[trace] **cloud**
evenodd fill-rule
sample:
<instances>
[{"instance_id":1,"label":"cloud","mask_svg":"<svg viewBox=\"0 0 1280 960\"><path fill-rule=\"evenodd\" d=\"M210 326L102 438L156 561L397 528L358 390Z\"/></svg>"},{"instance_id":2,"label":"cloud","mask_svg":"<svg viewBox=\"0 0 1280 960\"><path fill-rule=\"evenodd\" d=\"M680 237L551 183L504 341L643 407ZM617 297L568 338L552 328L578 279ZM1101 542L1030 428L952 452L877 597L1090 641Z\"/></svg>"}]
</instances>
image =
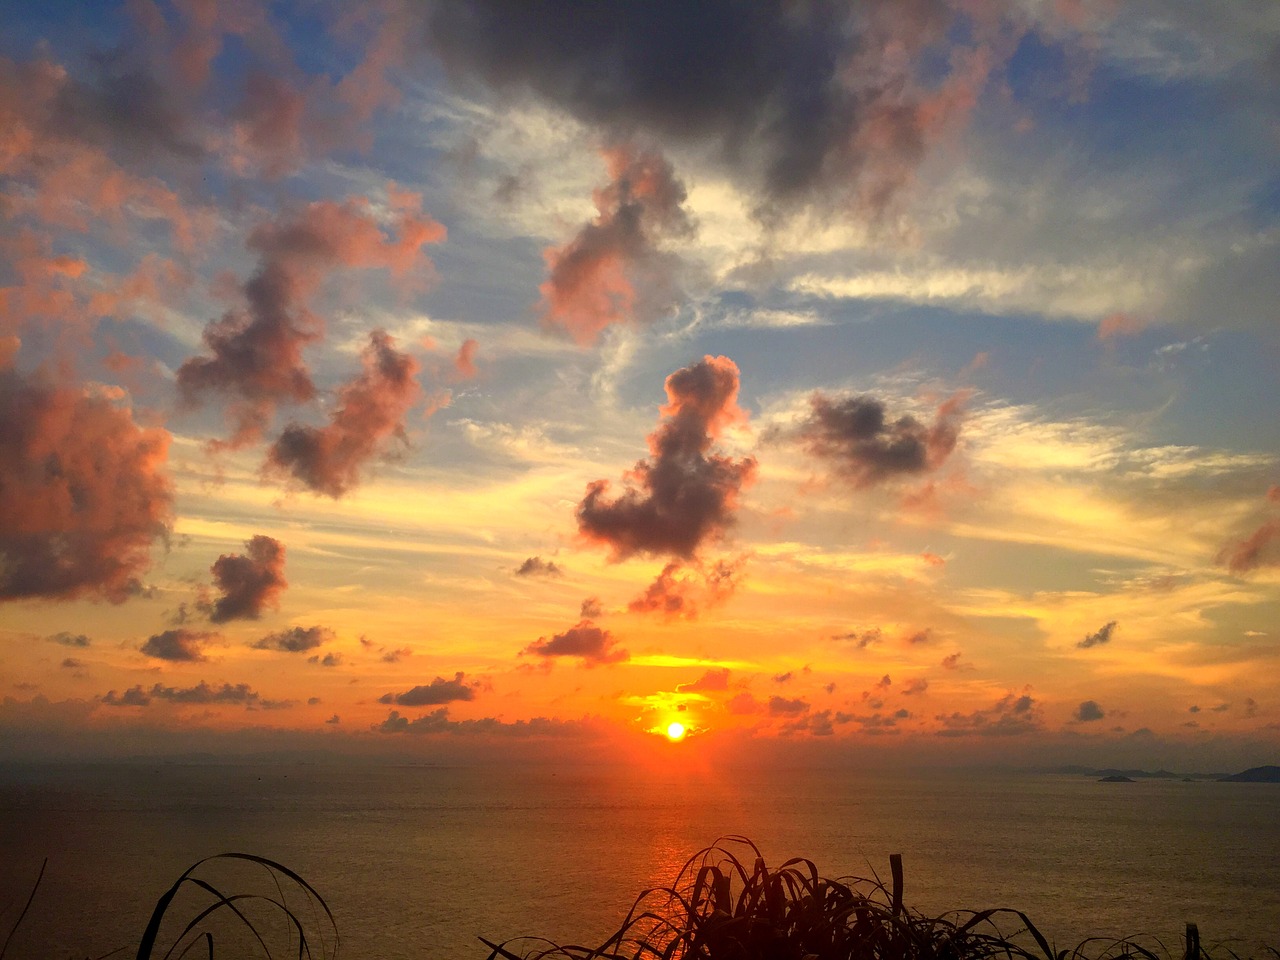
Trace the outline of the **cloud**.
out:
<instances>
[{"instance_id":1,"label":"cloud","mask_svg":"<svg viewBox=\"0 0 1280 960\"><path fill-rule=\"evenodd\" d=\"M530 6L487 0L441 0L427 8L427 27L433 45L454 73L479 77L503 92L530 91L609 134L642 133L661 142L677 141L708 150L762 199L761 206L788 206L824 197L880 209L912 175L932 139L971 109L993 55L985 46L953 48L952 37L982 35L991 16L984 7L970 19L969 30L952 32L957 8L940 0L921 0L905 6L888 0L852 5L827 0L799 5L780 0L741 4L726 0L687 4L680 0L610 5L587 16L560 5Z\"/></svg>"},{"instance_id":2,"label":"cloud","mask_svg":"<svg viewBox=\"0 0 1280 960\"><path fill-rule=\"evenodd\" d=\"M251 646L257 649L275 650L282 652L306 652L334 638L333 630L319 626L312 627L294 627L269 634L254 642Z\"/></svg>"},{"instance_id":3,"label":"cloud","mask_svg":"<svg viewBox=\"0 0 1280 960\"><path fill-rule=\"evenodd\" d=\"M0 513L0 604L6 600L91 598L120 603L142 590L140 576L149 566L152 543L168 535L173 497L166 467L170 435L162 429L138 427L129 411L82 387L57 386L44 377L0 368Z\"/></svg>"},{"instance_id":4,"label":"cloud","mask_svg":"<svg viewBox=\"0 0 1280 960\"><path fill-rule=\"evenodd\" d=\"M618 648L610 631L597 627L591 620L583 619L573 627L548 639L544 637L526 647L523 652L546 658L568 656L577 656L587 666L620 662L629 659L628 651Z\"/></svg>"},{"instance_id":5,"label":"cloud","mask_svg":"<svg viewBox=\"0 0 1280 960\"><path fill-rule=\"evenodd\" d=\"M424 735L433 734L470 735L486 735L518 738L574 735L587 727L583 721L569 721L539 717L511 722L504 722L492 717L456 721L448 718L446 706L411 720L394 710L390 711L386 720L371 727L378 733Z\"/></svg>"},{"instance_id":6,"label":"cloud","mask_svg":"<svg viewBox=\"0 0 1280 960\"><path fill-rule=\"evenodd\" d=\"M723 602L733 593L737 586L735 578L742 565L742 558L735 561L721 559L708 566L698 562L688 565L678 561L668 563L642 595L631 601L628 606L629 611L637 613L659 613L668 619L682 616L689 619L697 618L700 604L713 605Z\"/></svg>"},{"instance_id":7,"label":"cloud","mask_svg":"<svg viewBox=\"0 0 1280 960\"><path fill-rule=\"evenodd\" d=\"M236 619L258 619L266 606L278 606L280 596L288 585L284 577L285 547L281 542L265 535L257 535L245 542L246 554L223 554L211 566L214 582L221 595L210 604L208 609L209 619L216 624Z\"/></svg>"},{"instance_id":8,"label":"cloud","mask_svg":"<svg viewBox=\"0 0 1280 960\"><path fill-rule=\"evenodd\" d=\"M544 561L540 556L534 556L526 559L515 571L516 576L540 576L557 577L562 576L562 569L553 561Z\"/></svg>"},{"instance_id":9,"label":"cloud","mask_svg":"<svg viewBox=\"0 0 1280 960\"><path fill-rule=\"evenodd\" d=\"M405 692L397 694L388 693L377 699L379 703L413 707L445 704L457 701L472 701L475 697L475 685L464 683L464 673L458 672L451 681L437 676L430 684L416 686Z\"/></svg>"},{"instance_id":10,"label":"cloud","mask_svg":"<svg viewBox=\"0 0 1280 960\"><path fill-rule=\"evenodd\" d=\"M863 650L880 641L882 634L880 628L876 627L861 631L852 631L842 634L834 635L832 639L838 641L848 641L856 650Z\"/></svg>"},{"instance_id":11,"label":"cloud","mask_svg":"<svg viewBox=\"0 0 1280 960\"><path fill-rule=\"evenodd\" d=\"M335 667L341 665L343 661L343 657L340 653L330 652L321 657L317 654L309 657L307 662L324 667Z\"/></svg>"},{"instance_id":12,"label":"cloud","mask_svg":"<svg viewBox=\"0 0 1280 960\"><path fill-rule=\"evenodd\" d=\"M48 640L66 646L85 648L91 646L91 640L86 634L74 634L64 631L45 638Z\"/></svg>"},{"instance_id":13,"label":"cloud","mask_svg":"<svg viewBox=\"0 0 1280 960\"><path fill-rule=\"evenodd\" d=\"M292 701L271 700L264 698L246 683L232 684L224 683L220 686L212 686L203 681L192 687L182 688L167 686L157 683L148 691L138 684L118 695L113 689L100 698L102 703L113 706L147 706L154 700L161 700L179 704L196 705L235 704L242 705L247 709L280 709L292 706Z\"/></svg>"},{"instance_id":14,"label":"cloud","mask_svg":"<svg viewBox=\"0 0 1280 960\"><path fill-rule=\"evenodd\" d=\"M660 154L623 145L604 150L611 183L594 194L598 215L562 247L544 251L550 275L541 288L546 325L564 329L580 344L592 344L606 327L635 320L651 320L672 308L677 299L673 277L676 266L673 256L658 251L655 241L665 235L686 233L691 228L682 207L687 195L668 162Z\"/></svg>"},{"instance_id":15,"label":"cloud","mask_svg":"<svg viewBox=\"0 0 1280 960\"><path fill-rule=\"evenodd\" d=\"M742 691L725 703L726 708L731 714L740 715L755 714L764 711L764 705L747 691Z\"/></svg>"},{"instance_id":16,"label":"cloud","mask_svg":"<svg viewBox=\"0 0 1280 960\"><path fill-rule=\"evenodd\" d=\"M695 681L677 686L677 691L681 693L727 691L730 672L728 668L708 669L702 676Z\"/></svg>"},{"instance_id":17,"label":"cloud","mask_svg":"<svg viewBox=\"0 0 1280 960\"><path fill-rule=\"evenodd\" d=\"M223 703L242 704L247 708L262 707L268 709L282 708L293 705L288 701L277 701L264 699L246 683L232 684L224 683L219 687L213 687L202 681L195 686L187 688L167 687L157 683L149 693L154 698L182 704L219 704Z\"/></svg>"},{"instance_id":18,"label":"cloud","mask_svg":"<svg viewBox=\"0 0 1280 960\"><path fill-rule=\"evenodd\" d=\"M1263 523L1248 536L1238 542L1225 547L1218 555L1217 562L1226 565L1233 574L1245 573L1261 566L1280 564L1280 549L1275 548L1280 545L1280 519L1270 519Z\"/></svg>"},{"instance_id":19,"label":"cloud","mask_svg":"<svg viewBox=\"0 0 1280 960\"><path fill-rule=\"evenodd\" d=\"M203 662L206 658L203 652L203 645L217 636L216 634L183 628L174 628L149 637L140 649L142 653L155 658L178 662Z\"/></svg>"},{"instance_id":20,"label":"cloud","mask_svg":"<svg viewBox=\"0 0 1280 960\"><path fill-rule=\"evenodd\" d=\"M689 588L688 581L677 579L676 574L682 570L681 564L676 561L667 564L642 595L629 603L628 608L631 612L659 612L668 618L681 616L692 617L696 616L696 608L686 593Z\"/></svg>"},{"instance_id":21,"label":"cloud","mask_svg":"<svg viewBox=\"0 0 1280 960\"><path fill-rule=\"evenodd\" d=\"M1087 635L1076 644L1077 648L1086 649L1109 643L1117 626L1117 621L1110 621L1095 632Z\"/></svg>"},{"instance_id":22,"label":"cloud","mask_svg":"<svg viewBox=\"0 0 1280 960\"><path fill-rule=\"evenodd\" d=\"M148 706L152 700L141 685L136 685L118 694L113 688L100 698L102 703L111 706Z\"/></svg>"},{"instance_id":23,"label":"cloud","mask_svg":"<svg viewBox=\"0 0 1280 960\"><path fill-rule=\"evenodd\" d=\"M908 696L923 693L929 688L929 681L925 678L916 678L907 682L903 688L903 694Z\"/></svg>"},{"instance_id":24,"label":"cloud","mask_svg":"<svg viewBox=\"0 0 1280 960\"><path fill-rule=\"evenodd\" d=\"M476 354L478 350L478 344L475 339L467 338L461 345L454 361L454 366L457 376L463 379L474 379L478 373L475 361Z\"/></svg>"},{"instance_id":25,"label":"cloud","mask_svg":"<svg viewBox=\"0 0 1280 960\"><path fill-rule=\"evenodd\" d=\"M202 337L209 355L190 358L178 370L178 385L186 402L193 404L210 391L224 394L232 402L233 446L250 442L262 435L278 404L307 402L317 393L301 351L323 337L323 320L309 308L309 301L332 273L343 267L386 268L401 279L424 271L428 263L419 248L444 239L445 229L417 211L417 196L391 191L392 201L400 203L395 236L387 235L363 198L313 202L291 219L265 223L252 232L247 245L260 255L257 270L242 288L245 303L207 326ZM382 360L379 342L375 334L375 359Z\"/></svg>"},{"instance_id":26,"label":"cloud","mask_svg":"<svg viewBox=\"0 0 1280 960\"><path fill-rule=\"evenodd\" d=\"M383 450L391 437L406 442L403 418L421 393L416 378L419 363L410 356L396 349L392 338L383 331L375 329L362 356L364 372L339 390L337 407L327 425L320 428L291 423L270 448L267 469L287 474L314 492L338 499L357 485L363 465Z\"/></svg>"},{"instance_id":27,"label":"cloud","mask_svg":"<svg viewBox=\"0 0 1280 960\"><path fill-rule=\"evenodd\" d=\"M580 618L588 620L597 619L604 615L604 609L598 597L588 597L583 600L580 606Z\"/></svg>"},{"instance_id":28,"label":"cloud","mask_svg":"<svg viewBox=\"0 0 1280 960\"><path fill-rule=\"evenodd\" d=\"M668 404L661 409L665 418L649 437L651 457L635 464L626 490L614 500L607 500L608 480L592 481L577 509L578 529L589 540L609 547L616 562L637 554L667 554L689 560L705 541L720 538L733 523L739 491L753 478L756 465L754 458L733 459L709 452L714 439L729 425L745 419L745 414L737 405L739 374L737 366L726 357L709 357L673 373L665 381Z\"/></svg>"},{"instance_id":29,"label":"cloud","mask_svg":"<svg viewBox=\"0 0 1280 960\"><path fill-rule=\"evenodd\" d=\"M980 736L1010 736L1038 731L1043 725L1040 709L1029 694L1017 695L1010 693L987 710L977 710L965 715L955 711L949 715L940 715L935 718L942 724L938 734L947 737Z\"/></svg>"},{"instance_id":30,"label":"cloud","mask_svg":"<svg viewBox=\"0 0 1280 960\"><path fill-rule=\"evenodd\" d=\"M798 427L798 436L812 454L832 463L839 474L857 488L865 488L906 476L912 476L935 470L947 459L957 442L966 394L956 394L938 407L933 425L927 426L908 414L889 421L884 402L869 396L851 396L833 399L816 392L810 399L811 411Z\"/></svg>"},{"instance_id":31,"label":"cloud","mask_svg":"<svg viewBox=\"0 0 1280 960\"><path fill-rule=\"evenodd\" d=\"M772 716L782 716L793 717L807 713L810 709L810 704L801 698L790 699L774 695L769 698L767 705L768 713Z\"/></svg>"},{"instance_id":32,"label":"cloud","mask_svg":"<svg viewBox=\"0 0 1280 960\"><path fill-rule=\"evenodd\" d=\"M75 658L67 657L62 660L61 665L62 668L73 669L84 667L84 662Z\"/></svg>"},{"instance_id":33,"label":"cloud","mask_svg":"<svg viewBox=\"0 0 1280 960\"><path fill-rule=\"evenodd\" d=\"M1073 713L1073 720L1083 723L1097 721L1104 718L1105 713L1098 703L1093 700L1087 700L1082 702Z\"/></svg>"}]
</instances>

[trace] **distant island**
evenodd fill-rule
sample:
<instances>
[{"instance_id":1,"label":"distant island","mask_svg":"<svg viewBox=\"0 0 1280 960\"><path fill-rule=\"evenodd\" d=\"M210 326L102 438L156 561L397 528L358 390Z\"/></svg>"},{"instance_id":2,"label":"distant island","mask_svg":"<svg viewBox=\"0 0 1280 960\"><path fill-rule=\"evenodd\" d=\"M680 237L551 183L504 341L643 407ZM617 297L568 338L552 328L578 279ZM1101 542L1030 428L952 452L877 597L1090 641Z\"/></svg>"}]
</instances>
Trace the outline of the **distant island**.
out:
<instances>
[{"instance_id":1,"label":"distant island","mask_svg":"<svg viewBox=\"0 0 1280 960\"><path fill-rule=\"evenodd\" d=\"M1088 776L1105 780L1112 778L1126 778L1130 780L1147 780L1151 779L1168 780L1221 780L1227 776L1224 772L1208 773L1178 773L1163 769L1152 771L1139 769L1097 768L1075 765L1068 765L1042 770L1046 773L1084 776Z\"/></svg>"},{"instance_id":2,"label":"distant island","mask_svg":"<svg viewBox=\"0 0 1280 960\"><path fill-rule=\"evenodd\" d=\"M1100 782L1134 782L1138 780L1172 780L1193 781L1280 783L1280 766L1272 765L1257 766L1235 774L1217 773L1177 773L1166 770L1149 771L1137 769L1096 768L1074 765L1070 765L1040 770L1045 773L1095 777Z\"/></svg>"},{"instance_id":3,"label":"distant island","mask_svg":"<svg viewBox=\"0 0 1280 960\"><path fill-rule=\"evenodd\" d=\"M1280 766L1268 765L1251 768L1239 773L1219 778L1219 782L1280 783Z\"/></svg>"}]
</instances>

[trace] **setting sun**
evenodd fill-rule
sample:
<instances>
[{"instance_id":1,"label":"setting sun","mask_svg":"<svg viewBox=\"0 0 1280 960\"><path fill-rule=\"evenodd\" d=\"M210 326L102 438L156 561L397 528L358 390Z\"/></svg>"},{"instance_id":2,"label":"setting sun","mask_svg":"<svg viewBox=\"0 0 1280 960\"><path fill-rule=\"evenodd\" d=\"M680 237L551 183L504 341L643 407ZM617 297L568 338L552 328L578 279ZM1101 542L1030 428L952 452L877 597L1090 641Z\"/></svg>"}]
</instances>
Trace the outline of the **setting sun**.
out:
<instances>
[{"instance_id":1,"label":"setting sun","mask_svg":"<svg viewBox=\"0 0 1280 960\"><path fill-rule=\"evenodd\" d=\"M685 726L678 722L671 722L666 729L666 735L669 740L674 742L682 740L685 736L687 731Z\"/></svg>"}]
</instances>

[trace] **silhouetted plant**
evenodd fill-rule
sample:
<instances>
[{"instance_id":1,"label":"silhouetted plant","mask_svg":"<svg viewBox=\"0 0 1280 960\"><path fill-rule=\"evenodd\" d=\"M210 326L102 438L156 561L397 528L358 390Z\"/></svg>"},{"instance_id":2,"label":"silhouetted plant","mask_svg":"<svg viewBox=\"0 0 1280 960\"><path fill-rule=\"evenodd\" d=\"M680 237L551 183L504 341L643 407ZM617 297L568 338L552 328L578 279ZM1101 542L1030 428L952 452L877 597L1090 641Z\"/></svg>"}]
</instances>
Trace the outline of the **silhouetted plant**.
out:
<instances>
[{"instance_id":1,"label":"silhouetted plant","mask_svg":"<svg viewBox=\"0 0 1280 960\"><path fill-rule=\"evenodd\" d=\"M810 859L795 858L770 871L753 842L743 837L726 837L690 858L673 885L643 892L616 933L596 948L556 944L537 938L521 938L497 944L481 939L491 951L488 960L754 960L1086 960L1168 960L1168 952L1157 943L1155 950L1130 940L1087 940L1072 951L1056 951L1023 912L1011 909L959 911L932 918L903 908L901 860L893 858L893 889L887 888L878 877L823 879Z\"/></svg>"},{"instance_id":2,"label":"silhouetted plant","mask_svg":"<svg viewBox=\"0 0 1280 960\"><path fill-rule=\"evenodd\" d=\"M220 941L223 945L220 955L252 956L255 945L268 960L276 955L296 954L299 960L332 960L337 957L338 937L335 920L323 898L299 875L279 863L251 854L227 853L203 859L186 870L156 904L139 946L137 960L180 960L193 950L212 959ZM274 894L226 892L198 874L202 867L216 862L253 864L264 868L274 888ZM162 953L161 935L172 912L171 926L181 926ZM271 933L271 927L284 931L283 939ZM174 906L179 897L184 897L180 908ZM323 911L323 921L316 909Z\"/></svg>"}]
</instances>

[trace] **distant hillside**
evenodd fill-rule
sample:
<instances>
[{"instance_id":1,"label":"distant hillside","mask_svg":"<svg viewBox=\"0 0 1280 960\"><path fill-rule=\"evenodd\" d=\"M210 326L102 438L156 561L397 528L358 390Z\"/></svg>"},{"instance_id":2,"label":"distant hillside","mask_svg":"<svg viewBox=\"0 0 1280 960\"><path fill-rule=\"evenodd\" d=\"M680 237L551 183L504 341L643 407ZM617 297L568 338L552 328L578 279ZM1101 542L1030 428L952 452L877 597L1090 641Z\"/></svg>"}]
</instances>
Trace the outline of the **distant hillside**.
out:
<instances>
[{"instance_id":1,"label":"distant hillside","mask_svg":"<svg viewBox=\"0 0 1280 960\"><path fill-rule=\"evenodd\" d=\"M1251 782L1280 783L1280 766L1267 765L1251 768L1240 773L1220 778L1220 782Z\"/></svg>"}]
</instances>

